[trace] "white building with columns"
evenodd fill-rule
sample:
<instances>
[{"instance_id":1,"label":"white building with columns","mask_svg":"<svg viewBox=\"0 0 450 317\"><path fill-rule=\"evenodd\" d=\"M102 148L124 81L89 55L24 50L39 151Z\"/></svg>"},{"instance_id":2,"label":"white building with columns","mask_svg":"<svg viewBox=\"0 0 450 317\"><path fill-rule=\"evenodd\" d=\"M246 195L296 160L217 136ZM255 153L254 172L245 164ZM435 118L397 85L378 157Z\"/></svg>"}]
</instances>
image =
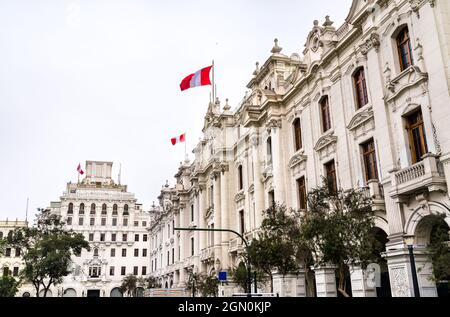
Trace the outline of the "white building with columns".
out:
<instances>
[{"instance_id":1,"label":"white building with columns","mask_svg":"<svg viewBox=\"0 0 450 317\"><path fill-rule=\"evenodd\" d=\"M407 245L413 244L415 256L420 296L438 296L437 286L431 281L432 265L425 253L432 229L427 227L425 219L432 214L446 214L446 223L450 226L450 204L448 186L450 182L450 28L450 2L445 0L354 0L344 24L337 28L328 16L323 23L314 21L303 51L289 56L283 54L277 40L267 60L260 67L258 63L242 103L233 112L227 101L223 107L218 100L208 106L203 129L204 136L194 150L195 161L183 163L175 176L177 185L164 187L159 198L159 206L152 209L150 265L152 274L168 287L184 287L190 270L208 273L227 270L238 265L242 245L238 238L229 233L188 231L174 232L173 227L224 228L240 231L250 240L255 236L262 220L262 211L275 201L285 203L289 208L306 208L305 196L308 190L320 185L323 175L336 186L344 188L364 187L373 198L376 216L374 232L385 245L385 251L381 255L381 286L377 289L366 284L361 268L350 268L349 277L352 296L386 296L403 297L414 296L413 277ZM315 271L315 296L337 296L333 267L317 267ZM300 275L274 284L281 296L305 296L305 277Z\"/></svg>"}]
</instances>

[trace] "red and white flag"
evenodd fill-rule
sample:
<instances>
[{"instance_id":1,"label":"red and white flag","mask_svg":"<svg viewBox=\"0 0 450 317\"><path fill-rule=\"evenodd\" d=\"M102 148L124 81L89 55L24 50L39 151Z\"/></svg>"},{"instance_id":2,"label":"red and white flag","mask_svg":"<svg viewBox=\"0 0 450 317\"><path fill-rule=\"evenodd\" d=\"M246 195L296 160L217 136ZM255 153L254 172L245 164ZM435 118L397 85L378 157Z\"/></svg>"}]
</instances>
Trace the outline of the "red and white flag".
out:
<instances>
[{"instance_id":1,"label":"red and white flag","mask_svg":"<svg viewBox=\"0 0 450 317\"><path fill-rule=\"evenodd\" d=\"M185 134L183 134L178 137L172 138L171 141L172 144L175 145L178 143L185 142Z\"/></svg>"},{"instance_id":2,"label":"red and white flag","mask_svg":"<svg viewBox=\"0 0 450 317\"><path fill-rule=\"evenodd\" d=\"M80 163L77 168L77 172L81 175L85 174L84 173L84 171L82 169Z\"/></svg>"},{"instance_id":3,"label":"red and white flag","mask_svg":"<svg viewBox=\"0 0 450 317\"><path fill-rule=\"evenodd\" d=\"M182 81L180 85L181 91L196 87L208 85L211 85L210 74L210 72L213 66L209 66L207 67L202 69L193 74L191 74L182 80Z\"/></svg>"}]
</instances>

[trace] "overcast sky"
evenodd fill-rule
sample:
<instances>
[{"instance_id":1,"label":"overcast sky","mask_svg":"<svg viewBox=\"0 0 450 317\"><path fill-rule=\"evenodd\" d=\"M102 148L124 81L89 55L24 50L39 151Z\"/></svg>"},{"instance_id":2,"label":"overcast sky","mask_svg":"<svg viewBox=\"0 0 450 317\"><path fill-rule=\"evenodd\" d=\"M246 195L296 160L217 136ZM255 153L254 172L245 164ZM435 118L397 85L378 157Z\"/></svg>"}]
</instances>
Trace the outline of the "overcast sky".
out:
<instances>
[{"instance_id":1,"label":"overcast sky","mask_svg":"<svg viewBox=\"0 0 450 317\"><path fill-rule=\"evenodd\" d=\"M186 131L188 153L199 140L211 89L203 87L180 92L179 83L187 75L209 65L215 58L218 95L223 102L227 97L234 109L242 99L257 61L263 63L270 54L274 38L278 38L284 54L302 53L307 36L316 18L322 24L329 13L337 28L342 24L350 8L351 0L167 0L163 1L149 0L0 0L0 219L25 218L26 198L30 197L30 219L38 207L46 207L61 196L67 182L77 180L76 167L80 161L83 166L86 160L114 161L113 173L116 180L120 162L122 166L122 181L147 209L155 200L167 178L171 183L184 154L184 145L172 147L169 139Z\"/></svg>"}]
</instances>

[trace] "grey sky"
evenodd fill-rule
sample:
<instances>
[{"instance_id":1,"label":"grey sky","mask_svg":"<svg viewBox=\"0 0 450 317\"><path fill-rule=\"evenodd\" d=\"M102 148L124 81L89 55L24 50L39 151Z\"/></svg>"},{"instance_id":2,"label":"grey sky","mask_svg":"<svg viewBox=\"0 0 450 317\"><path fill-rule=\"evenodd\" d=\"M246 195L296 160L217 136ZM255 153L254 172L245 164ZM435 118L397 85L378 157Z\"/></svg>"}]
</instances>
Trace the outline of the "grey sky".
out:
<instances>
[{"instance_id":1,"label":"grey sky","mask_svg":"<svg viewBox=\"0 0 450 317\"><path fill-rule=\"evenodd\" d=\"M186 131L188 152L192 150L200 137L210 89L204 86L181 93L178 85L183 77L211 63L215 59L218 94L222 102L228 97L234 109L243 97L256 61L265 62L276 36L285 54L301 53L308 33L316 18L322 24L327 13L339 28L350 9L351 0L318 0L314 1L292 0L168 0L164 1L142 0L0 0L0 219L25 218L26 197L30 198L30 215L39 207L47 207L51 201L57 200L64 190L67 181L77 181L76 166L86 160L105 160L114 162L113 172L116 180L120 162L122 165L122 181L147 209L155 199L167 178L171 183L184 154L184 145L172 147L169 139Z\"/></svg>"}]
</instances>

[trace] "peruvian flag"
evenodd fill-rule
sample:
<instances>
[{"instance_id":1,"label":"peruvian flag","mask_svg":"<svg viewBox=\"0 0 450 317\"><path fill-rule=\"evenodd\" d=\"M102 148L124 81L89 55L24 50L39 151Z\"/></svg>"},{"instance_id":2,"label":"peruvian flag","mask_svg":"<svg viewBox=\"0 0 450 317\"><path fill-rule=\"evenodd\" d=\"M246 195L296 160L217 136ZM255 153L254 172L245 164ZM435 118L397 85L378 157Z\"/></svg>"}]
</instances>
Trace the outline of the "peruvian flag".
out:
<instances>
[{"instance_id":1,"label":"peruvian flag","mask_svg":"<svg viewBox=\"0 0 450 317\"><path fill-rule=\"evenodd\" d=\"M181 91L196 87L208 85L211 85L210 74L210 72L213 66L209 66L200 70L195 73L190 75L183 79L180 85Z\"/></svg>"},{"instance_id":2,"label":"peruvian flag","mask_svg":"<svg viewBox=\"0 0 450 317\"><path fill-rule=\"evenodd\" d=\"M81 175L85 174L84 173L84 171L82 169L80 163L77 168L77 172Z\"/></svg>"},{"instance_id":3,"label":"peruvian flag","mask_svg":"<svg viewBox=\"0 0 450 317\"><path fill-rule=\"evenodd\" d=\"M176 145L178 143L185 142L185 134L183 134L178 137L172 138L171 141L172 145Z\"/></svg>"}]
</instances>

